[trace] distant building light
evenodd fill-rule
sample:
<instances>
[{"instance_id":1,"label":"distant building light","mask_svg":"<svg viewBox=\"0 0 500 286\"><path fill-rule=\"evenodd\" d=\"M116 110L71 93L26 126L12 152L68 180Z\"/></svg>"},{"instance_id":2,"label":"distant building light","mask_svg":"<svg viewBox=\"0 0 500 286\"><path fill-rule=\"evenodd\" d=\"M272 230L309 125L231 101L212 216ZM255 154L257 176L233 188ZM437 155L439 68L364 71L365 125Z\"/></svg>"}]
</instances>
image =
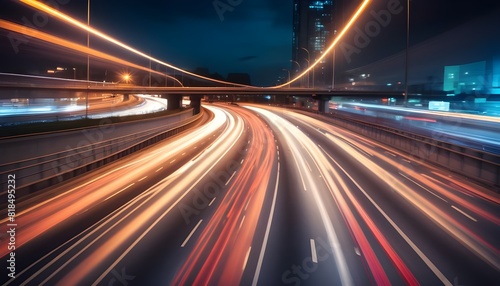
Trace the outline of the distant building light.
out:
<instances>
[{"instance_id":1,"label":"distant building light","mask_svg":"<svg viewBox=\"0 0 500 286\"><path fill-rule=\"evenodd\" d=\"M392 83L387 83L387 86L392 86Z\"/></svg>"}]
</instances>

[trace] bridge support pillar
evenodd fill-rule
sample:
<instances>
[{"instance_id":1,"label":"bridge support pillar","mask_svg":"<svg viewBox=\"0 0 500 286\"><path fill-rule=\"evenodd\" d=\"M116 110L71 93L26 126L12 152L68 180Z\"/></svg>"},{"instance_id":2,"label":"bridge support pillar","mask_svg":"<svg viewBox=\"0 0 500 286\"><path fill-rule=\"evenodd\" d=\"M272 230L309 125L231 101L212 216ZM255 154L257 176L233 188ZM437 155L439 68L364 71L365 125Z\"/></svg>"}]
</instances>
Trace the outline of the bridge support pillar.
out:
<instances>
[{"instance_id":1,"label":"bridge support pillar","mask_svg":"<svg viewBox=\"0 0 500 286\"><path fill-rule=\"evenodd\" d=\"M181 108L182 95L180 94L170 94L164 96L168 101L167 110L176 110Z\"/></svg>"},{"instance_id":2,"label":"bridge support pillar","mask_svg":"<svg viewBox=\"0 0 500 286\"><path fill-rule=\"evenodd\" d=\"M128 101L130 99L130 95L127 93L125 94L123 94L123 101Z\"/></svg>"},{"instance_id":3,"label":"bridge support pillar","mask_svg":"<svg viewBox=\"0 0 500 286\"><path fill-rule=\"evenodd\" d=\"M329 112L329 106L330 96L317 96L319 97L314 98L318 100L318 111L322 113L326 113Z\"/></svg>"},{"instance_id":4,"label":"bridge support pillar","mask_svg":"<svg viewBox=\"0 0 500 286\"><path fill-rule=\"evenodd\" d=\"M191 102L190 106L194 109L193 114L197 114L200 113L201 109L201 96L199 95L190 95L190 102Z\"/></svg>"}]
</instances>

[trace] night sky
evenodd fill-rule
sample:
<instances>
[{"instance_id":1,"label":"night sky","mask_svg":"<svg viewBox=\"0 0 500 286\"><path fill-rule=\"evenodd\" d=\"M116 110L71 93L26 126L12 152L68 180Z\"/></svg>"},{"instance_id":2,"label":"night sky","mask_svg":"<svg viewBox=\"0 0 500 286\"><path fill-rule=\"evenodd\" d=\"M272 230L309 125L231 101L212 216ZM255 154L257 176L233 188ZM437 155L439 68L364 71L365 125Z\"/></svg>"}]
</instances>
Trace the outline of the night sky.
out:
<instances>
[{"instance_id":1,"label":"night sky","mask_svg":"<svg viewBox=\"0 0 500 286\"><path fill-rule=\"evenodd\" d=\"M292 0L187 0L139 1L91 0L91 25L138 49L155 57L184 69L193 70L199 67L209 68L210 73L218 73L225 77L230 72L250 73L253 85L273 85L284 68L290 68L292 28ZM485 14L495 6L496 1L412 0L413 42L418 42ZM3 60L0 65L0 71L10 71L21 72L19 65L33 64L33 57L38 56L48 61L58 50L43 51L38 43L31 42L20 47L19 52L13 49L5 31L0 31L0 45ZM382 57L402 49L402 32L404 21L404 12L378 37L379 42L386 45L393 39L398 42L385 52L379 48ZM33 21L34 11L12 1L3 1L0 17L19 23L24 23L23 18ZM50 31L84 44L86 37L84 33L62 27L59 21L51 19L39 30ZM52 0L60 3L61 10L85 22L87 15L87 1L77 0ZM93 46L124 57L128 54L93 41ZM76 56L57 54L65 61L78 60ZM379 10L380 3L373 1L372 9ZM348 1L351 9L360 1ZM392 37L392 30L397 31L400 37ZM224 4L230 10L222 11ZM215 8L214 3L219 4L219 11ZM138 62L146 67L147 62Z\"/></svg>"},{"instance_id":2,"label":"night sky","mask_svg":"<svg viewBox=\"0 0 500 286\"><path fill-rule=\"evenodd\" d=\"M268 79L275 80L275 75L283 68L288 68L291 55L291 38L292 6L290 0L275 1L259 0L231 1L236 6L229 6L233 10L217 11L212 0L160 1L142 1L140 6L136 1L96 1L93 7L94 23L97 27L105 27L109 33L123 39L144 51L180 67L192 70L198 67L208 68L211 73L216 72L224 76L231 72L243 72L250 73L254 83L273 84ZM231 3L226 0L222 0L221 3Z\"/></svg>"},{"instance_id":3,"label":"night sky","mask_svg":"<svg viewBox=\"0 0 500 286\"><path fill-rule=\"evenodd\" d=\"M233 3L232 11L218 12L214 6L214 0L153 1L149 0L139 1L124 0L126 1L92 0L91 5L91 25L136 48L155 57L184 69L193 70L199 67L208 68L210 73L218 73L225 77L229 73L249 73L253 84L273 85L277 74L281 73L283 68L290 68L291 48L292 0L279 1L257 0L232 1L222 0L221 3ZM66 5L61 5L61 9L74 17L86 22L86 1L68 0ZM10 3L8 8L16 12L8 15L13 21L22 23L21 19L25 14L29 19L33 14L33 10L18 8L22 5ZM3 40L3 53L12 54L8 41ZM66 31L65 36L80 39L84 36ZM43 30L57 29L51 26L56 20L51 19L49 24L44 26Z\"/></svg>"}]
</instances>

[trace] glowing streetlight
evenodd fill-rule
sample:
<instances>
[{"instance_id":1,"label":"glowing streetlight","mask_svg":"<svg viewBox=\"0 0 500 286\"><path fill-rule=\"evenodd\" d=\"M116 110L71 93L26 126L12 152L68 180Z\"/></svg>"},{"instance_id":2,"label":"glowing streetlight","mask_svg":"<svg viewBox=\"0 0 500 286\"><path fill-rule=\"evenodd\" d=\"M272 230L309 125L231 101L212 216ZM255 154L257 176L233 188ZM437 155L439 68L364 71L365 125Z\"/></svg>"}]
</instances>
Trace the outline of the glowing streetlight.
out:
<instances>
[{"instance_id":1,"label":"glowing streetlight","mask_svg":"<svg viewBox=\"0 0 500 286\"><path fill-rule=\"evenodd\" d=\"M124 83L129 83L132 79L130 74L126 73L128 74L124 74L122 77L122 79L126 82Z\"/></svg>"}]
</instances>

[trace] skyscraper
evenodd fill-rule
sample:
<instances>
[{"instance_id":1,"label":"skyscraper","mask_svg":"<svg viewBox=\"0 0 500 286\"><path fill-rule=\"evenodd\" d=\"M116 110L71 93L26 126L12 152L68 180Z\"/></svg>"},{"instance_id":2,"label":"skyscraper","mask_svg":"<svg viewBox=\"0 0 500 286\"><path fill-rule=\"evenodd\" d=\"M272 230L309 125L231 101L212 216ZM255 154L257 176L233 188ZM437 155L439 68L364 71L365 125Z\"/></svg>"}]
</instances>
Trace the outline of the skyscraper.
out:
<instances>
[{"instance_id":1,"label":"skyscraper","mask_svg":"<svg viewBox=\"0 0 500 286\"><path fill-rule=\"evenodd\" d=\"M293 75L297 75L318 59L333 40L336 33L334 19L334 4L332 0L294 0L293 15L292 57L291 70ZM309 78L305 77L299 84L303 87L309 86L312 87L328 87L332 86L333 69L333 57L330 55L323 59L315 69L309 73Z\"/></svg>"}]
</instances>

